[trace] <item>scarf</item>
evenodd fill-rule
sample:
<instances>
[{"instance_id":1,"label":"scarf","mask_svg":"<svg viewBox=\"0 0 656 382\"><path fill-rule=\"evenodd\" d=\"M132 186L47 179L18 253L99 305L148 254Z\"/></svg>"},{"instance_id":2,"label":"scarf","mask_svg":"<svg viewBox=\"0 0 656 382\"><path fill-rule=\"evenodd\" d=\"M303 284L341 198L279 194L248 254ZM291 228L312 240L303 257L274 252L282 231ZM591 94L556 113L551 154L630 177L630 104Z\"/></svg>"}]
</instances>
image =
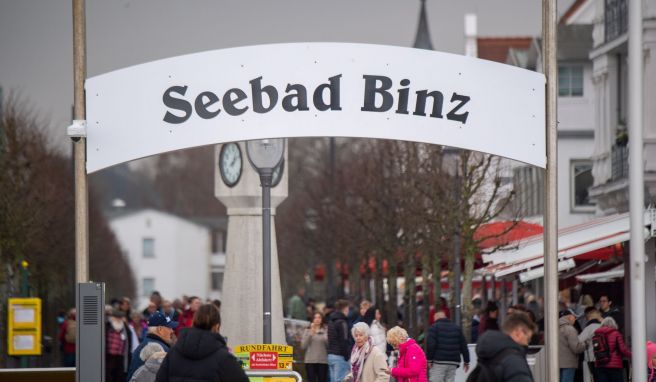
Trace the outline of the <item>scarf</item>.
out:
<instances>
[{"instance_id":1,"label":"scarf","mask_svg":"<svg viewBox=\"0 0 656 382\"><path fill-rule=\"evenodd\" d=\"M350 359L353 378L353 382L359 382L362 372L364 363L373 348L373 338L368 337L366 342L360 347L354 346L352 350Z\"/></svg>"}]
</instances>

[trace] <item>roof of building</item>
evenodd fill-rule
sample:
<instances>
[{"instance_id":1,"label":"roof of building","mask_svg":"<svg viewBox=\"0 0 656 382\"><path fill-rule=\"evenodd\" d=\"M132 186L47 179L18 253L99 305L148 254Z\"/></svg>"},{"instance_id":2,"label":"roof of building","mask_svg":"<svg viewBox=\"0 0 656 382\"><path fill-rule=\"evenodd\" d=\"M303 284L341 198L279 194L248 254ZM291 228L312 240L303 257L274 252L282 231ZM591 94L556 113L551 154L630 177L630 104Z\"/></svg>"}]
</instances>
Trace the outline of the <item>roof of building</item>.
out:
<instances>
[{"instance_id":1,"label":"roof of building","mask_svg":"<svg viewBox=\"0 0 656 382\"><path fill-rule=\"evenodd\" d=\"M570 17L572 17L588 0L576 0L567 10L561 17L559 23L559 24L563 25L566 24Z\"/></svg>"},{"instance_id":2,"label":"roof of building","mask_svg":"<svg viewBox=\"0 0 656 382\"><path fill-rule=\"evenodd\" d=\"M142 213L153 212L169 216L170 217L175 218L206 228L217 230L227 230L227 217L222 216L216 217L196 217L188 218L174 214L170 212L152 208L130 208L124 207L122 208L114 208L105 210L104 213L108 220L111 221L128 217Z\"/></svg>"},{"instance_id":3,"label":"roof of building","mask_svg":"<svg viewBox=\"0 0 656 382\"><path fill-rule=\"evenodd\" d=\"M530 46L533 39L532 37L479 37L477 40L478 57L484 59L502 63L506 63L510 49L516 49L527 50Z\"/></svg>"},{"instance_id":4,"label":"roof of building","mask_svg":"<svg viewBox=\"0 0 656 382\"><path fill-rule=\"evenodd\" d=\"M425 6L425 0L421 0L420 16L419 17L418 27L413 48L433 50L433 46L431 41L429 32Z\"/></svg>"}]
</instances>

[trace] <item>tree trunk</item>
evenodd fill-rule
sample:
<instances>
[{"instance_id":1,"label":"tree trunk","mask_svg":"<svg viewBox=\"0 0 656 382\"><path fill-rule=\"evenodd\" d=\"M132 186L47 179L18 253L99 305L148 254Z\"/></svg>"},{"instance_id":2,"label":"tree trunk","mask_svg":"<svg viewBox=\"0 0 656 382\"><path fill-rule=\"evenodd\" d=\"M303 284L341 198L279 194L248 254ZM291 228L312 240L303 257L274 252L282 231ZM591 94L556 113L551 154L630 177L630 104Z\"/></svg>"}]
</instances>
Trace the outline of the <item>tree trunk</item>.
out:
<instances>
[{"instance_id":1,"label":"tree trunk","mask_svg":"<svg viewBox=\"0 0 656 382\"><path fill-rule=\"evenodd\" d=\"M374 275L375 297L377 307L380 309L381 313L383 312L383 306L385 305L384 294L383 278L382 257L380 256L376 256L375 271Z\"/></svg>"},{"instance_id":2,"label":"tree trunk","mask_svg":"<svg viewBox=\"0 0 656 382\"><path fill-rule=\"evenodd\" d=\"M407 330L411 337L414 337L416 333L416 306L415 302L416 296L416 290L415 275L416 269L414 252L408 255L408 260L405 269L405 283L406 287L405 294L408 297L406 307L406 316L404 320Z\"/></svg>"},{"instance_id":3,"label":"tree trunk","mask_svg":"<svg viewBox=\"0 0 656 382\"><path fill-rule=\"evenodd\" d=\"M473 244L469 243L462 243L465 244L464 259L464 269L463 276L464 274L462 300L462 330L468 342L471 342L471 331L472 311L471 307L472 297L472 285L474 270L475 251L472 247Z\"/></svg>"},{"instance_id":4,"label":"tree trunk","mask_svg":"<svg viewBox=\"0 0 656 382\"><path fill-rule=\"evenodd\" d=\"M398 307L397 305L398 297L397 282L396 267L390 266L387 279L388 283L389 296L389 300L386 306L386 314L388 326L391 327L396 325L398 320L398 316L397 311Z\"/></svg>"},{"instance_id":5,"label":"tree trunk","mask_svg":"<svg viewBox=\"0 0 656 382\"><path fill-rule=\"evenodd\" d=\"M433 293L433 297L435 309L436 312L442 309L441 302L441 275L442 271L441 256L438 252L433 256L432 263L432 271Z\"/></svg>"},{"instance_id":6,"label":"tree trunk","mask_svg":"<svg viewBox=\"0 0 656 382\"><path fill-rule=\"evenodd\" d=\"M423 323L423 328L425 332L429 326L430 306L429 280L430 264L430 257L427 251L426 253L422 255L422 284L423 306L424 308L423 317L420 318Z\"/></svg>"}]
</instances>

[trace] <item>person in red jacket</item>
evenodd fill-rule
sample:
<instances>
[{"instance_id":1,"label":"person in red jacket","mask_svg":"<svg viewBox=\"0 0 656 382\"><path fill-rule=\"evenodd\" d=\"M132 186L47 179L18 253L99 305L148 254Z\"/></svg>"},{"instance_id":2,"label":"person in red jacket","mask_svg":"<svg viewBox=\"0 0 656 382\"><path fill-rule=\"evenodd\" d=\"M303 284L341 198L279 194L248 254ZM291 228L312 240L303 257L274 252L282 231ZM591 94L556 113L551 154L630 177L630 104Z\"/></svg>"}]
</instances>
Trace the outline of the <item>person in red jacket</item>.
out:
<instances>
[{"instance_id":1,"label":"person in red jacket","mask_svg":"<svg viewBox=\"0 0 656 382\"><path fill-rule=\"evenodd\" d=\"M183 313L179 320L179 324L175 334L178 336L183 328L192 327L194 315L199 308L202 304L201 300L197 297L193 296L189 298L189 304L187 309Z\"/></svg>"},{"instance_id":2,"label":"person in red jacket","mask_svg":"<svg viewBox=\"0 0 656 382\"><path fill-rule=\"evenodd\" d=\"M409 338L408 334L404 328L397 326L388 331L387 336L387 340L390 345L399 351L399 357L397 367L391 368L388 372L395 378L397 382L427 382L427 360L424 352L420 346L413 339Z\"/></svg>"},{"instance_id":3,"label":"person in red jacket","mask_svg":"<svg viewBox=\"0 0 656 382\"><path fill-rule=\"evenodd\" d=\"M600 334L605 336L611 356L607 363L602 364L597 360L595 364L595 381L602 382L624 382L624 375L622 357L631 358L631 351L626 347L623 339L616 322L612 317L607 317L602 322L600 328L595 331L595 335Z\"/></svg>"},{"instance_id":4,"label":"person in red jacket","mask_svg":"<svg viewBox=\"0 0 656 382\"><path fill-rule=\"evenodd\" d=\"M64 367L75 367L76 359L76 309L72 308L68 313L65 321L61 324L60 329L59 338L62 354L62 362Z\"/></svg>"}]
</instances>

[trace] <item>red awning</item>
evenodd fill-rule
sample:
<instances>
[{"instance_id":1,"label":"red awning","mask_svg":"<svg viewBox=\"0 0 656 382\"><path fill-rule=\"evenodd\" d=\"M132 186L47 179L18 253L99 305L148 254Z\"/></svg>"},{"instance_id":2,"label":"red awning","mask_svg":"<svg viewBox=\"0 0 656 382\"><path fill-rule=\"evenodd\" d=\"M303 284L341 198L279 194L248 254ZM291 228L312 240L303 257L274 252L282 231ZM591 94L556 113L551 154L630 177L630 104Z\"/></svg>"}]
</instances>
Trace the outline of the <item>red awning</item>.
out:
<instances>
[{"instance_id":1,"label":"red awning","mask_svg":"<svg viewBox=\"0 0 656 382\"><path fill-rule=\"evenodd\" d=\"M480 226L474 234L474 240L479 242L478 247L482 249L505 246L511 243L516 242L524 238L536 235L543 233L543 227L538 224L529 223L524 221L499 221L485 224Z\"/></svg>"}]
</instances>

